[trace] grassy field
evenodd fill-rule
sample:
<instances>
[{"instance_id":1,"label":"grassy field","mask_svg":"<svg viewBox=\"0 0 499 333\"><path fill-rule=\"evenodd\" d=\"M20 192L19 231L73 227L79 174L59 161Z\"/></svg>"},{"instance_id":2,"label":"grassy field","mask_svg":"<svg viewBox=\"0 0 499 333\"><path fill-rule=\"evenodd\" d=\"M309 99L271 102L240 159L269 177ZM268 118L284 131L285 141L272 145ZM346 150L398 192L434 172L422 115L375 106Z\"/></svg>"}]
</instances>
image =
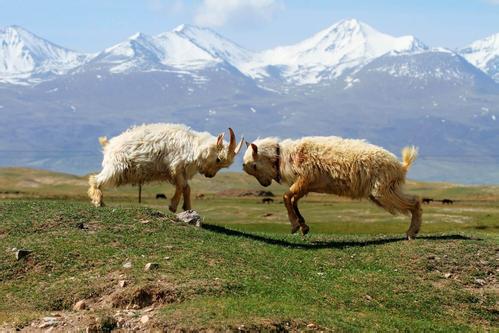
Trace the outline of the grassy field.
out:
<instances>
[{"instance_id":1,"label":"grassy field","mask_svg":"<svg viewBox=\"0 0 499 333\"><path fill-rule=\"evenodd\" d=\"M204 228L175 224L166 209L167 201L153 199L156 193L173 194L170 186L158 185L144 186L142 205L136 203L137 187L129 187L105 191L108 206L97 210L90 206L85 196L86 182L82 177L25 169L0 169L0 294L0 329L30 329L55 325L60 331L77 330L104 331L119 327L137 330L173 330L376 331L499 331L498 281L499 262L499 188L476 186L408 182L410 192L437 199L449 198L457 201L451 206L434 203L425 207L421 236L415 241L404 241L403 234L409 224L406 216L392 216L366 202L343 200L334 196L312 195L302 200L302 212L311 228L311 234L305 237L289 234L290 227L280 197L285 187L274 185L269 189L277 195L273 204L262 204L259 197L237 197L245 189L262 189L252 178L234 173L220 174L212 180L197 178L192 182L193 195L203 193L205 198L194 200L193 205L205 219ZM24 259L16 260L13 248L29 249L33 252ZM84 310L73 310L73 306L82 299L88 307ZM159 264L157 269L145 272L144 265L150 262Z\"/></svg>"}]
</instances>

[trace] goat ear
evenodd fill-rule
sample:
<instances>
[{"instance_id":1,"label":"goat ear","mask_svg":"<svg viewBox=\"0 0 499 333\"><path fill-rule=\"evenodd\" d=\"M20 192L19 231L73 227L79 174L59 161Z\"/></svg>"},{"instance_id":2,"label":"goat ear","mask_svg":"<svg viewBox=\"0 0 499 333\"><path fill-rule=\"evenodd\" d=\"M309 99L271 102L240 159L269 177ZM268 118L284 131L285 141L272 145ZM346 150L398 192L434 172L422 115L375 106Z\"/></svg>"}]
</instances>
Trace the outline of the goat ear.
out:
<instances>
[{"instance_id":1,"label":"goat ear","mask_svg":"<svg viewBox=\"0 0 499 333\"><path fill-rule=\"evenodd\" d=\"M250 144L250 142L246 141L245 140L246 147L249 148Z\"/></svg>"},{"instance_id":2,"label":"goat ear","mask_svg":"<svg viewBox=\"0 0 499 333\"><path fill-rule=\"evenodd\" d=\"M222 148L223 146L224 133L223 132L218 135L216 144L218 148Z\"/></svg>"},{"instance_id":3,"label":"goat ear","mask_svg":"<svg viewBox=\"0 0 499 333\"><path fill-rule=\"evenodd\" d=\"M252 155L253 155L254 158L256 158L258 154L258 147L253 143L251 143L251 147L253 151Z\"/></svg>"}]
</instances>

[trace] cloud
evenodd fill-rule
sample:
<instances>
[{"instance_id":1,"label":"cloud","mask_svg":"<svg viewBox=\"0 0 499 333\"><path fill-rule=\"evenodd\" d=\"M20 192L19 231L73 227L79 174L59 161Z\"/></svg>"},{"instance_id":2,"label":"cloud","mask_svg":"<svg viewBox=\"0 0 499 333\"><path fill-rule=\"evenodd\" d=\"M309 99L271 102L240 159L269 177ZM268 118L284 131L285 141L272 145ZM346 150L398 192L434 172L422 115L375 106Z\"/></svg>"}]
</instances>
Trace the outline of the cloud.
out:
<instances>
[{"instance_id":1,"label":"cloud","mask_svg":"<svg viewBox=\"0 0 499 333\"><path fill-rule=\"evenodd\" d=\"M194 18L195 23L202 26L213 27L218 27L230 24L249 24L260 23L263 21L270 21L275 14L284 8L281 0L203 0L197 9Z\"/></svg>"},{"instance_id":2,"label":"cloud","mask_svg":"<svg viewBox=\"0 0 499 333\"><path fill-rule=\"evenodd\" d=\"M499 5L499 0L485 0L485 2L486 2L493 5Z\"/></svg>"}]
</instances>

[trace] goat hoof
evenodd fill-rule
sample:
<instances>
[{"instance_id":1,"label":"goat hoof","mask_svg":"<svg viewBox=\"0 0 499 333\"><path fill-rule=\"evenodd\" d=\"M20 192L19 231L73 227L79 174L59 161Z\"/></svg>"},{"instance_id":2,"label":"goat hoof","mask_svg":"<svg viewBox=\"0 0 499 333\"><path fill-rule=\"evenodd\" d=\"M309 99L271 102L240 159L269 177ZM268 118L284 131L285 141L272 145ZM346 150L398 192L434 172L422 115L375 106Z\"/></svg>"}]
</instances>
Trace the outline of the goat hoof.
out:
<instances>
[{"instance_id":1,"label":"goat hoof","mask_svg":"<svg viewBox=\"0 0 499 333\"><path fill-rule=\"evenodd\" d=\"M416 236L415 234L407 234L406 237L406 239L410 241L411 240L415 240Z\"/></svg>"},{"instance_id":2,"label":"goat hoof","mask_svg":"<svg viewBox=\"0 0 499 333\"><path fill-rule=\"evenodd\" d=\"M299 224L298 226L293 226L291 229L291 234L295 234L300 228Z\"/></svg>"},{"instance_id":3,"label":"goat hoof","mask_svg":"<svg viewBox=\"0 0 499 333\"><path fill-rule=\"evenodd\" d=\"M170 206L168 207L171 212L175 213L177 209L175 208L177 207Z\"/></svg>"},{"instance_id":4,"label":"goat hoof","mask_svg":"<svg viewBox=\"0 0 499 333\"><path fill-rule=\"evenodd\" d=\"M300 226L302 234L303 235L309 234L308 233L310 229L306 224L304 224Z\"/></svg>"}]
</instances>

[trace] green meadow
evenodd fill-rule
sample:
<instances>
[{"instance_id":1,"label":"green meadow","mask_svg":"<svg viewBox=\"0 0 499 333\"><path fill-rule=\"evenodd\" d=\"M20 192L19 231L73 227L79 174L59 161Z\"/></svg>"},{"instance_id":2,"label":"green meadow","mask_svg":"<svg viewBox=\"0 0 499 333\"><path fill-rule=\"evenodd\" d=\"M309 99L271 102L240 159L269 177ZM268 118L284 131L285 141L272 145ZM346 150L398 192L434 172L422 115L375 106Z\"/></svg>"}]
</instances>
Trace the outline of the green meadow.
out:
<instances>
[{"instance_id":1,"label":"green meadow","mask_svg":"<svg viewBox=\"0 0 499 333\"><path fill-rule=\"evenodd\" d=\"M312 230L308 236L289 235L290 227L282 200L285 187L276 184L264 189L251 177L237 173L221 173L212 179L197 177L192 181L193 206L204 218L203 228L176 223L167 208L168 201L154 199L157 192L172 196L173 187L165 184L145 185L142 190L142 204L137 203L138 187L128 186L104 191L106 206L98 209L91 206L86 196L86 178L31 169L7 168L0 171L0 330L40 330L51 328L61 331L110 331L114 329L145 331L440 331L499 331L498 281L499 265L499 186L464 186L440 183L408 182L406 191L438 200L453 199L455 204L445 205L436 201L424 206L421 234L415 241L406 241L403 235L409 224L408 216L393 216L364 201L352 201L333 196L312 194L301 200L300 208ZM260 197L245 192L269 189L274 194L273 203L263 204ZM24 258L17 260L13 248L32 251ZM146 263L158 263L154 270L144 271ZM85 309L73 309L78 301L84 301Z\"/></svg>"}]
</instances>

